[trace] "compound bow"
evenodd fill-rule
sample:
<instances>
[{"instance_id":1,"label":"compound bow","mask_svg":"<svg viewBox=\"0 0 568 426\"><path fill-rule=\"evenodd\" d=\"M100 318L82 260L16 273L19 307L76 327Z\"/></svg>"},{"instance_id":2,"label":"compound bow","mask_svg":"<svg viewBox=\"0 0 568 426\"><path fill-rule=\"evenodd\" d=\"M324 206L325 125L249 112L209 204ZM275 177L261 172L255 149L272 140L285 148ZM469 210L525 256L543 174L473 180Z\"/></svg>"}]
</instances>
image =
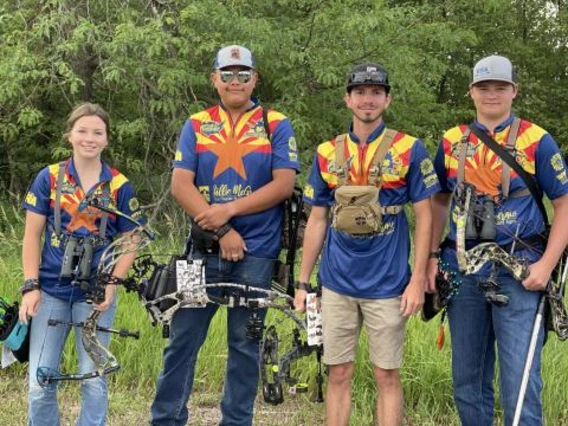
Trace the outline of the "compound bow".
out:
<instances>
[{"instance_id":1,"label":"compound bow","mask_svg":"<svg viewBox=\"0 0 568 426\"><path fill-rule=\"evenodd\" d=\"M517 233L513 234L504 227L501 231L512 238L513 243L509 253L494 242L485 242L465 251L465 231L468 213L483 221L485 219L477 213L475 208L471 208L472 203L480 203L473 186L464 182L456 187L456 203L457 207L456 222L456 254L460 271L466 275L476 273L488 262L492 262L492 268L490 276L481 287L485 294L488 301L498 306L506 305L509 299L505 296L497 293L499 289L496 278L498 273L497 264L502 265L515 279L522 281L529 275L528 266L528 259L518 257L513 254L515 244L534 253L542 254L543 250L537 245L527 243L518 237ZM562 273L563 267L568 261L568 253L565 251L554 271L547 287L544 292L548 303L549 329L553 329L561 340L568 340L568 313L564 301L566 275ZM547 238L537 231L537 235L543 242Z\"/></svg>"},{"instance_id":2,"label":"compound bow","mask_svg":"<svg viewBox=\"0 0 568 426\"><path fill-rule=\"evenodd\" d=\"M274 405L282 404L284 400L284 393L283 389L285 384L289 385L289 394L306 393L309 385L292 376L291 371L291 364L304 357L308 357L315 353L318 366L316 377L316 402L323 402L323 385L322 362L323 348L321 314L316 293L309 293L307 301L306 321L300 321L296 315L287 315L296 322L291 332L292 339L290 345L283 344L284 340L278 334L276 325L270 325L265 331L260 348L260 375L262 383L262 391L265 402ZM285 352L280 352L284 346Z\"/></svg>"},{"instance_id":3,"label":"compound bow","mask_svg":"<svg viewBox=\"0 0 568 426\"><path fill-rule=\"evenodd\" d=\"M120 367L117 358L98 340L97 331L107 332L123 337L139 338L139 333L123 329L117 330L96 325L103 311L93 308L84 322L78 323L49 319L48 326L66 325L81 328L81 339L83 347L96 366L96 371L80 374L66 374L49 367L39 366L36 373L37 380L41 387L48 389L54 389L60 381L84 380L105 375L117 371ZM97 198L85 199L86 205L123 217L136 225L135 229L115 240L105 248L98 265L96 277L93 286L85 286L86 294L86 300L90 303L99 303L104 300L106 285L119 285L124 281L111 275L113 270L121 257L127 254L137 252L148 245L155 237L154 233L134 218L106 205Z\"/></svg>"},{"instance_id":4,"label":"compound bow","mask_svg":"<svg viewBox=\"0 0 568 426\"><path fill-rule=\"evenodd\" d=\"M250 309L251 315L247 328L247 338L260 340L259 368L265 402L276 404L283 402L283 383L295 384L293 391L301 392L308 387L291 377L291 363L303 357L316 353L319 365L318 374L318 401L323 401L321 365L322 345L310 342L318 333L321 337L321 325L312 327L299 317L293 309L293 297L278 290L255 287L243 284L225 282L217 283L205 283L204 260L174 256L169 264L160 264L154 261L151 255L144 255L137 258L133 266L134 275L120 283L128 290L138 294L154 325L161 323L164 337L169 337L169 325L175 313L180 309L205 307L209 302L229 308L242 307ZM294 322L292 347L281 357L279 351L283 346L276 327L286 319L290 319ZM275 324L265 327L258 310L269 308L282 313L285 317ZM221 289L222 295L212 295L211 289ZM310 311L307 319L318 315ZM307 335L307 339L300 336ZM176 282L174 286L170 281Z\"/></svg>"},{"instance_id":5,"label":"compound bow","mask_svg":"<svg viewBox=\"0 0 568 426\"><path fill-rule=\"evenodd\" d=\"M476 209L472 209L472 203L481 203L475 194L475 189L473 185L462 182L456 189L456 202L458 209L456 217L456 255L460 272L466 275L473 274L479 271L486 263L491 262L495 265L497 263L505 267L516 280L524 280L528 275L528 265L526 259L521 259L506 251L494 242L486 242L479 244L468 250L465 249L466 245L466 225L468 216L473 216L484 221L484 217L476 213ZM527 243L521 242L517 235L513 235L513 240L527 247ZM530 245L530 249L536 249Z\"/></svg>"}]
</instances>

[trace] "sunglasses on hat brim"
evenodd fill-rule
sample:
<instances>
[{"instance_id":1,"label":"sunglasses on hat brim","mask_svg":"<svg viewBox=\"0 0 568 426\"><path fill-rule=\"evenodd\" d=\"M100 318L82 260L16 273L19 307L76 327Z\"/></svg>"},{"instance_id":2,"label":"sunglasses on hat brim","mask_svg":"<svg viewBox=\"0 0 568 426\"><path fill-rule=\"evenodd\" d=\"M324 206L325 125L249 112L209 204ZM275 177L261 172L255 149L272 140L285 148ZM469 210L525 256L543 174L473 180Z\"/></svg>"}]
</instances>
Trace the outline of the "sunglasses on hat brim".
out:
<instances>
[{"instance_id":1,"label":"sunglasses on hat brim","mask_svg":"<svg viewBox=\"0 0 568 426\"><path fill-rule=\"evenodd\" d=\"M373 85L382 85L387 87L391 87L388 83L388 78L386 73L381 71L361 71L357 72L354 72L349 80L349 86L356 85L370 84Z\"/></svg>"}]
</instances>

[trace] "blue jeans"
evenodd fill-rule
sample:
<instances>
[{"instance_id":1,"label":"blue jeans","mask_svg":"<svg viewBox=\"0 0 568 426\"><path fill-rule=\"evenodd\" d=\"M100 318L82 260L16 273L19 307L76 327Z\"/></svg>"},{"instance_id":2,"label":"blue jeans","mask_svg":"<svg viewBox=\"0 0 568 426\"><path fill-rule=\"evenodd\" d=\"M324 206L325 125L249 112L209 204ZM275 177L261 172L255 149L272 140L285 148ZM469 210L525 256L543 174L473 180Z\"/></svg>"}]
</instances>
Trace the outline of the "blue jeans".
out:
<instances>
[{"instance_id":1,"label":"blue jeans","mask_svg":"<svg viewBox=\"0 0 568 426\"><path fill-rule=\"evenodd\" d=\"M512 424L537 308L540 298L540 293L526 291L521 283L511 278L498 278L498 284L502 287L498 293L509 297L509 304L500 308L488 303L478 285L485 278L473 275L461 277L463 281L457 295L452 299L448 308L452 345L452 365L454 398L463 426L492 426L494 413L494 395L493 384L496 356L495 344L496 342L500 372L499 382L501 401L504 411L505 426ZM524 426L543 425L541 393L542 389L541 368L541 356L544 332L541 328L530 375L520 423Z\"/></svg>"},{"instance_id":2,"label":"blue jeans","mask_svg":"<svg viewBox=\"0 0 568 426\"><path fill-rule=\"evenodd\" d=\"M37 383L36 372L39 367L46 367L59 371L64 346L70 330L70 326L64 325L48 326L48 320L52 319L70 322L84 322L93 307L85 302L70 302L52 297L43 292L38 312L31 325L29 371L28 426L56 426L60 424L57 396L57 390L44 389ZM107 402L107 385L105 376L81 381L81 410L76 426L104 426L106 422ZM81 340L81 328L75 328L75 343L78 355L79 369L80 374L94 371L96 367L93 361L86 353ZM115 316L116 302L99 317L98 326L111 327ZM97 332L97 337L107 347L110 341L110 333Z\"/></svg>"},{"instance_id":3,"label":"blue jeans","mask_svg":"<svg viewBox=\"0 0 568 426\"><path fill-rule=\"evenodd\" d=\"M157 382L157 393L151 409L153 426L178 426L186 425L189 416L187 404L192 391L195 369L198 353L206 338L210 323L219 306L209 303L205 308L179 309L173 317L170 328L170 340L164 351L164 366ZM220 426L252 426L254 401L257 393L259 372L259 340L246 338L246 326L250 318L250 310L245 308L231 308L227 314L228 340L228 358L221 407L222 418ZM231 282L269 289L275 260L258 258L247 255L241 262L231 262L223 260L216 255L208 255L206 262L206 283ZM223 289L212 289L207 292L213 295L223 295ZM266 311L262 309L261 315L263 322Z\"/></svg>"}]
</instances>

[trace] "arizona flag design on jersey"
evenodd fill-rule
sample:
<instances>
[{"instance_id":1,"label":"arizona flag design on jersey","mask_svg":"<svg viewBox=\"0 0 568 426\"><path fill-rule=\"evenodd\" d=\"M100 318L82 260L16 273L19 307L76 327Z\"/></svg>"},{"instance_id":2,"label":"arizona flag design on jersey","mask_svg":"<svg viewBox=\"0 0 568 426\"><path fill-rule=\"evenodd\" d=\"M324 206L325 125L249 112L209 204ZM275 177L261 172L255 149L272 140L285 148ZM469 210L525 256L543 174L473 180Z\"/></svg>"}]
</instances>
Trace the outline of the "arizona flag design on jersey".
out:
<instances>
[{"instance_id":1,"label":"arizona flag design on jersey","mask_svg":"<svg viewBox=\"0 0 568 426\"><path fill-rule=\"evenodd\" d=\"M499 195L501 182L502 161L499 156L489 148L474 135L470 134L466 153L465 180L475 186L478 192L495 196ZM536 150L539 142L546 132L542 128L523 120L519 128L514 154L516 161L529 173L534 175L536 170L535 163ZM449 130L444 136L443 140L445 157L445 164L448 179L457 179L458 169L458 159L461 146L460 142L467 126L461 125ZM495 134L494 138L499 144L504 145L509 137L510 126ZM511 169L511 181L519 177L515 171Z\"/></svg>"},{"instance_id":2,"label":"arizona flag design on jersey","mask_svg":"<svg viewBox=\"0 0 568 426\"><path fill-rule=\"evenodd\" d=\"M475 186L478 197L482 200L486 197L491 197L495 202L496 243L504 246L512 243L514 235L524 240L542 234L546 226L536 203L531 194L503 199L501 180L503 161L471 132L468 139L464 176L465 181ZM568 179L566 173L566 164L556 143L550 134L540 127L526 120L521 120L514 150L512 154L524 170L534 177L536 183L548 198L552 200L568 193ZM458 163L461 141L467 126L461 125L448 130L444 135L439 147L434 163L443 192L451 193L456 188L458 172ZM514 116L512 115L489 134L501 145L505 145ZM526 188L524 181L511 169L510 188L509 194ZM451 207L449 240L456 241L455 203L452 199ZM522 250L517 254L534 262L541 256L536 250ZM445 258L453 268L457 268L454 249L449 248ZM487 128L474 120L474 125L489 133ZM489 273L489 266L482 270L482 274Z\"/></svg>"},{"instance_id":3,"label":"arizona flag design on jersey","mask_svg":"<svg viewBox=\"0 0 568 426\"><path fill-rule=\"evenodd\" d=\"M356 237L329 227L322 253L322 258L318 276L323 285L338 293L354 297L373 298L386 298L400 296L409 281L410 273L409 260L410 244L408 223L404 211L395 215L384 215L380 232L372 236ZM427 152L421 141L398 131L382 164L382 184L379 197L381 206L403 205L409 202L415 203L428 198L439 190L438 180ZM338 184L335 150L336 139L319 144L304 193L304 201L315 206L331 207L335 203L334 194ZM346 161L350 171L350 183L367 186L369 170L376 151L383 140L385 127L382 123L370 136L368 143L360 145L354 134L349 132L344 149Z\"/></svg>"},{"instance_id":4,"label":"arizona flag design on jersey","mask_svg":"<svg viewBox=\"0 0 568 426\"><path fill-rule=\"evenodd\" d=\"M80 239L87 237L99 237L98 233L102 215L101 211L93 207L85 207L85 196L110 197L109 203L105 203L134 218L139 218L140 214L139 204L131 185L124 175L102 162L102 170L99 182L86 192L81 186L79 177L72 158L63 164L64 170L60 202L61 224L61 236L57 234L55 227L55 217L54 213L60 164L53 164L43 169L35 179L26 196L23 207L27 210L46 217L46 225L40 265L39 278L42 290L55 297L65 300L80 300L84 298L84 292L71 284L69 280L65 281L59 279L65 248L64 242L72 235ZM116 235L133 230L135 225L120 216L109 214L104 240L99 239L94 251L91 267L91 277L95 278L98 264L102 253Z\"/></svg>"},{"instance_id":5,"label":"arizona flag design on jersey","mask_svg":"<svg viewBox=\"0 0 568 426\"><path fill-rule=\"evenodd\" d=\"M73 174L65 172L61 190L60 208L63 215L69 219L65 224L63 231L69 234L80 232L87 233L94 233L98 232L98 225L103 214L102 211L93 207L85 207L81 204L86 195L83 189L77 182ZM90 192L90 195L100 199L111 196L105 204L112 208L116 208L115 201L118 189L127 181L126 177L115 169L109 168L110 178L108 185L110 193L106 195L103 189L104 184L98 185ZM59 164L54 164L49 166L50 193L50 208L54 209L57 192L57 183L60 166ZM116 215L109 215L109 219L114 220Z\"/></svg>"},{"instance_id":6,"label":"arizona flag design on jersey","mask_svg":"<svg viewBox=\"0 0 568 426\"><path fill-rule=\"evenodd\" d=\"M221 104L193 115L184 125L175 158L174 167L186 169L195 173L194 183L205 199L211 204L224 204L248 195L272 181L273 170L287 168L299 171L297 147L290 122L285 116L275 110L268 110L269 139L264 125L263 110L253 98L254 105L246 111L234 122ZM265 211L250 215L232 218L230 222L231 226L237 230L245 240L249 254L261 257L277 257L280 249L280 237L282 210L281 206L276 206Z\"/></svg>"},{"instance_id":7,"label":"arizona flag design on jersey","mask_svg":"<svg viewBox=\"0 0 568 426\"><path fill-rule=\"evenodd\" d=\"M193 127L197 136L197 152L212 152L217 158L212 177L214 179L227 170L231 169L245 181L247 177L243 160L246 156L253 152L265 154L271 154L271 145L266 134L262 120L262 109L258 108L248 112L233 127L230 119L222 108L216 107L192 117ZM270 124L274 129L283 118L281 114L274 112L271 117L273 120Z\"/></svg>"}]
</instances>

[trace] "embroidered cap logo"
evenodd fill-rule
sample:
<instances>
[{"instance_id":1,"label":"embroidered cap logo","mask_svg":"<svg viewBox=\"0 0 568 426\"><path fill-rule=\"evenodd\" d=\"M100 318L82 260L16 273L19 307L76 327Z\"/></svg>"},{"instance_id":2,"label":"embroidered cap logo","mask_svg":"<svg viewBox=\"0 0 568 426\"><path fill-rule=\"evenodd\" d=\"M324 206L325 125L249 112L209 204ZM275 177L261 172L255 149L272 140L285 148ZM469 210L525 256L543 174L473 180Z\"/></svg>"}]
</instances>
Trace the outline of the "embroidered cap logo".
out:
<instances>
[{"instance_id":1,"label":"embroidered cap logo","mask_svg":"<svg viewBox=\"0 0 568 426\"><path fill-rule=\"evenodd\" d=\"M241 53L239 48L233 48L230 53L231 57L231 58L236 59L241 59Z\"/></svg>"}]
</instances>

